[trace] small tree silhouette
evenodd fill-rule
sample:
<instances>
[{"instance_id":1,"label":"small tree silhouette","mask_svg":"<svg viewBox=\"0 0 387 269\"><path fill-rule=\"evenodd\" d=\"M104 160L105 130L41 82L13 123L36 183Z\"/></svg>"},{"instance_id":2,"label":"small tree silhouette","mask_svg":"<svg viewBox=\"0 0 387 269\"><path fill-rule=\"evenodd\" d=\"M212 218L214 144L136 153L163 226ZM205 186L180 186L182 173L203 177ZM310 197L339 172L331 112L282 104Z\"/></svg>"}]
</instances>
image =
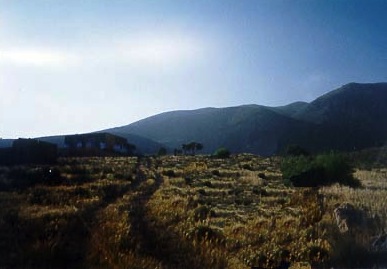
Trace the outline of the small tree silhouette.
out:
<instances>
[{"instance_id":1,"label":"small tree silhouette","mask_svg":"<svg viewBox=\"0 0 387 269\"><path fill-rule=\"evenodd\" d=\"M186 144L182 144L182 150L184 155L186 155L186 153L188 149L188 145Z\"/></svg>"},{"instance_id":2,"label":"small tree silhouette","mask_svg":"<svg viewBox=\"0 0 387 269\"><path fill-rule=\"evenodd\" d=\"M199 143L196 143L196 150L199 151L203 149L204 148L203 144Z\"/></svg>"},{"instance_id":3,"label":"small tree silhouette","mask_svg":"<svg viewBox=\"0 0 387 269\"><path fill-rule=\"evenodd\" d=\"M191 142L188 144L184 144L182 145L182 149L185 155L188 151L189 152L193 155L194 155L197 153L195 152L203 149L203 144L196 142Z\"/></svg>"}]
</instances>

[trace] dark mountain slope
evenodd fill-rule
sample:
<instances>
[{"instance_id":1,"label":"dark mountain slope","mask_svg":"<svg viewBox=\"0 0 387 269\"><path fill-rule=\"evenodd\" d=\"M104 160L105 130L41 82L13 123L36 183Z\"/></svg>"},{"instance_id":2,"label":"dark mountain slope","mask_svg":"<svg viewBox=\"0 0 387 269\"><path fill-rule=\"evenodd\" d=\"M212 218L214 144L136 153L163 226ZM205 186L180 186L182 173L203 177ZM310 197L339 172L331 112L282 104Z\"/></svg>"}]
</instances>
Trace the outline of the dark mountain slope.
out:
<instances>
[{"instance_id":1,"label":"dark mountain slope","mask_svg":"<svg viewBox=\"0 0 387 269\"><path fill-rule=\"evenodd\" d=\"M320 133L325 136L331 147L336 149L349 150L373 146L377 146L385 144L387 139L387 83L364 84L350 83L338 89L328 93L318 98L297 113L293 115L297 119L318 124L318 128Z\"/></svg>"},{"instance_id":2,"label":"dark mountain slope","mask_svg":"<svg viewBox=\"0 0 387 269\"><path fill-rule=\"evenodd\" d=\"M302 111L310 104L306 102L295 102L284 106L274 107L269 107L269 108L278 113L286 116L293 117L301 111Z\"/></svg>"},{"instance_id":3,"label":"dark mountain slope","mask_svg":"<svg viewBox=\"0 0 387 269\"><path fill-rule=\"evenodd\" d=\"M350 83L326 94L309 103L297 102L282 107L268 107L256 105L248 105L224 108L206 108L189 111L172 111L153 116L125 126L103 130L127 138L129 143L135 144L141 153L154 154L161 146L165 146L171 150L175 148L181 148L181 144L196 141L204 144L204 153L210 153L222 146L229 148L233 152L247 152L264 155L272 155L280 152L289 144L298 144L313 152L335 149L340 150L351 150L384 145L387 145L387 83L364 84ZM63 146L64 136L52 136L39 139L57 144L59 148ZM0 141L0 147L9 145L13 141L4 139Z\"/></svg>"},{"instance_id":4,"label":"dark mountain slope","mask_svg":"<svg viewBox=\"0 0 387 269\"><path fill-rule=\"evenodd\" d=\"M177 111L165 113L148 118L126 126L107 130L113 133L133 133L162 143L171 148L180 148L183 143L187 143L191 141L197 141L203 143L205 147L203 151L209 153L222 146L227 147L234 152L248 152L266 155L270 155L276 153L282 147L288 133L294 133L293 129L307 129L314 124L304 123L299 121L275 112L271 109L263 106L253 105L246 105L237 107L221 108L217 109L213 108L208 108L191 111Z\"/></svg>"},{"instance_id":5,"label":"dark mountain slope","mask_svg":"<svg viewBox=\"0 0 387 269\"><path fill-rule=\"evenodd\" d=\"M281 107L267 107L255 105L249 105L225 108L207 108L190 111L176 111L159 114L134 123L129 125L106 130L110 132L126 134L130 133L145 137L163 144L171 148L180 148L181 144L193 141L202 142L205 147L205 152L211 152L221 146L227 147L234 152L249 152L264 155L270 155L281 151L287 144L298 144L312 151L320 151L333 149L344 150L350 150L385 144L387 140L387 83L365 84L351 83L318 98L311 103L297 102Z\"/></svg>"},{"instance_id":6,"label":"dark mountain slope","mask_svg":"<svg viewBox=\"0 0 387 269\"><path fill-rule=\"evenodd\" d=\"M387 83L362 84L356 83L351 83L345 85L322 96L305 106L293 115L295 118L315 123L338 122L343 123L361 120L366 120L365 124L371 121L378 121L386 117L387 109Z\"/></svg>"}]
</instances>

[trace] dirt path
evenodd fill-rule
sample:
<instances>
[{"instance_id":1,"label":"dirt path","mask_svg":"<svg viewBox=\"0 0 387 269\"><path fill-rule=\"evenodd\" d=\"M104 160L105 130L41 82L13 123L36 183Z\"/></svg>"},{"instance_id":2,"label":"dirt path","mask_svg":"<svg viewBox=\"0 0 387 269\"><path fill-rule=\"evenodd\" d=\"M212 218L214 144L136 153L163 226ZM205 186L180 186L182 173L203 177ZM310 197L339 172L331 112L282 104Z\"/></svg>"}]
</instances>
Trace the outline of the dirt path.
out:
<instances>
[{"instance_id":1,"label":"dirt path","mask_svg":"<svg viewBox=\"0 0 387 269\"><path fill-rule=\"evenodd\" d=\"M154 159L146 158L142 159L139 159L136 170L136 177L133 191L138 191L134 198L131 205L131 209L129 212L129 218L131 222L132 233L135 238L136 246L136 253L143 255L148 255L157 258L163 258L158 256L156 251L157 245L155 231L152 230L146 218L146 207L147 203L163 182L163 178L161 174L156 171ZM152 172L155 176L155 180L154 184L145 188L140 184L147 180L146 174Z\"/></svg>"}]
</instances>

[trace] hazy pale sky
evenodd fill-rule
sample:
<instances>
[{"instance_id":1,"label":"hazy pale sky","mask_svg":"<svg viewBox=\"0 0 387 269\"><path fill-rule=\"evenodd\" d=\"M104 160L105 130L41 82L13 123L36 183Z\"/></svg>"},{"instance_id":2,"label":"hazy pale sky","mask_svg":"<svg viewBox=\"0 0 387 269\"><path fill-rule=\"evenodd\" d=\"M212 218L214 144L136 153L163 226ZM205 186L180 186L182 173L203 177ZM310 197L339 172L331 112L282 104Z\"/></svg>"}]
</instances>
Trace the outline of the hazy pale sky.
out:
<instances>
[{"instance_id":1,"label":"hazy pale sky","mask_svg":"<svg viewBox=\"0 0 387 269\"><path fill-rule=\"evenodd\" d=\"M282 0L98 0L0 0L0 138L30 137L87 132L124 125L161 112L172 110L233 106L245 104L284 105L294 101L310 101L322 94L349 82L387 82L387 1L383 0Z\"/></svg>"}]
</instances>

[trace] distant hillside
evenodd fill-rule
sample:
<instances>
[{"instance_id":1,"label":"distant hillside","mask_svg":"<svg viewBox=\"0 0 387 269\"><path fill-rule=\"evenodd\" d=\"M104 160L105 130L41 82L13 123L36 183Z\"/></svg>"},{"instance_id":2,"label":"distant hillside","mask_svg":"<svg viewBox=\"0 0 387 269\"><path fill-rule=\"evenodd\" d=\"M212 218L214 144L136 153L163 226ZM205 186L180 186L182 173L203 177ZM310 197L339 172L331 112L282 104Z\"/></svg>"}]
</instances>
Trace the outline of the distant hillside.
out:
<instances>
[{"instance_id":1,"label":"distant hillside","mask_svg":"<svg viewBox=\"0 0 387 269\"><path fill-rule=\"evenodd\" d=\"M341 150L350 151L387 145L387 83L362 84L356 83L350 83L323 95L310 103L302 102L297 102L278 107L271 107L256 105L247 105L223 108L205 108L196 110L176 111L168 112L156 115L125 126L108 129L100 132L109 132L127 138L128 142L137 146L138 151L145 154L154 154L162 147L166 147L170 153L176 148L180 149L182 144L194 141L204 144L203 153L211 153L220 147L226 147L235 153L245 152L268 156L282 152L290 144L297 144L312 152L331 150ZM38 138L44 141L51 142L63 147L64 135ZM13 139L0 139L0 147L11 147Z\"/></svg>"},{"instance_id":2,"label":"distant hillside","mask_svg":"<svg viewBox=\"0 0 387 269\"><path fill-rule=\"evenodd\" d=\"M223 108L207 108L189 111L172 111L153 116L128 125L105 130L117 134L134 134L151 139L170 148L180 148L181 144L196 141L204 143L204 152L212 152L217 148L222 146L227 147L234 152L249 152L264 155L270 155L281 152L287 144L299 144L312 151L319 151L331 149L350 150L386 144L387 138L387 83L366 84L350 83L318 98L311 103L299 102L279 107L268 107L256 105L251 105Z\"/></svg>"},{"instance_id":3,"label":"distant hillside","mask_svg":"<svg viewBox=\"0 0 387 269\"><path fill-rule=\"evenodd\" d=\"M286 116L293 117L305 109L308 105L309 107L309 103L305 102L295 102L284 106L274 107L267 107L274 111L278 113Z\"/></svg>"},{"instance_id":4,"label":"distant hillside","mask_svg":"<svg viewBox=\"0 0 387 269\"><path fill-rule=\"evenodd\" d=\"M364 84L350 83L338 89L328 93L318 98L294 115L296 119L319 124L320 133L326 135L326 140L330 140L329 145L334 148L346 150L358 149L375 146L380 146L386 144L387 138L387 83Z\"/></svg>"},{"instance_id":5,"label":"distant hillside","mask_svg":"<svg viewBox=\"0 0 387 269\"><path fill-rule=\"evenodd\" d=\"M149 139L137 135L124 133L119 133L115 132L114 134L118 135L127 139L128 142L136 146L136 150L138 153L147 154L153 154L158 151L158 149L163 146L162 145ZM60 135L62 136L53 136L37 138L40 140L52 143L57 144L60 149L64 146L64 135Z\"/></svg>"},{"instance_id":6,"label":"distant hillside","mask_svg":"<svg viewBox=\"0 0 387 269\"><path fill-rule=\"evenodd\" d=\"M250 106L231 107L218 109L212 108L208 108L191 111L178 111L165 113L151 117L127 126L107 130L113 133L134 133L138 135L146 137L163 144L170 148L180 148L183 143L187 143L191 141L198 141L205 145L204 152L212 152L220 146L224 146L235 152L251 152L269 155L276 153L279 147L279 143L284 135L294 126L304 125L297 120L284 116L265 107L256 105L248 105Z\"/></svg>"},{"instance_id":7,"label":"distant hillside","mask_svg":"<svg viewBox=\"0 0 387 269\"><path fill-rule=\"evenodd\" d=\"M296 118L315 123L331 123L333 122L342 124L362 120L368 120L362 124L367 124L371 121L379 121L385 118L387 110L387 83L362 84L356 83L350 83L340 88L323 95L312 102L304 106L292 115Z\"/></svg>"},{"instance_id":8,"label":"distant hillside","mask_svg":"<svg viewBox=\"0 0 387 269\"><path fill-rule=\"evenodd\" d=\"M127 139L129 143L135 145L137 153L146 154L153 154L159 150L162 145L149 139L132 134L120 133L113 133ZM35 138L42 141L49 142L55 144L60 148L64 148L64 141L65 135L60 135L56 136L52 136ZM0 148L11 147L14 139L0 139Z\"/></svg>"}]
</instances>

